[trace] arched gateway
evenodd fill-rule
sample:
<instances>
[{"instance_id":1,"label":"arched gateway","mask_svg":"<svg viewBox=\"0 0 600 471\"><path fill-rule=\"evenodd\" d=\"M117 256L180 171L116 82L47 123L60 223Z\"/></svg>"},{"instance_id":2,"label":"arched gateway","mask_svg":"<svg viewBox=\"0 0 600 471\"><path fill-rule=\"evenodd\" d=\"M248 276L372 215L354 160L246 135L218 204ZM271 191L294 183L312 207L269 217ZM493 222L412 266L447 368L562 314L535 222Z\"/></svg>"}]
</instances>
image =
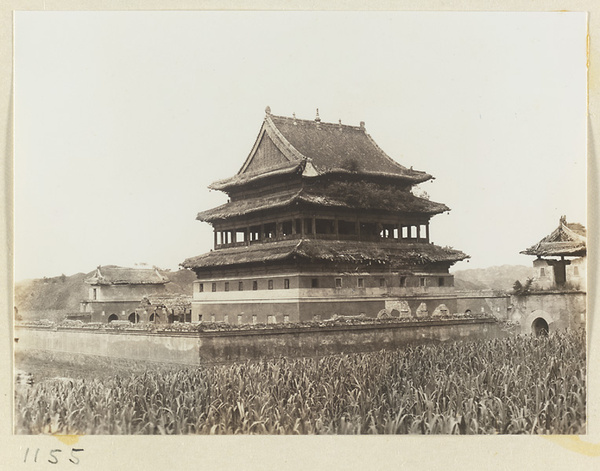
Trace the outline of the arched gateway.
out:
<instances>
[{"instance_id":1,"label":"arched gateway","mask_svg":"<svg viewBox=\"0 0 600 471\"><path fill-rule=\"evenodd\" d=\"M537 317L533 322L531 326L532 332L533 333L537 336L544 336L548 335L549 329L548 323L541 317Z\"/></svg>"}]
</instances>

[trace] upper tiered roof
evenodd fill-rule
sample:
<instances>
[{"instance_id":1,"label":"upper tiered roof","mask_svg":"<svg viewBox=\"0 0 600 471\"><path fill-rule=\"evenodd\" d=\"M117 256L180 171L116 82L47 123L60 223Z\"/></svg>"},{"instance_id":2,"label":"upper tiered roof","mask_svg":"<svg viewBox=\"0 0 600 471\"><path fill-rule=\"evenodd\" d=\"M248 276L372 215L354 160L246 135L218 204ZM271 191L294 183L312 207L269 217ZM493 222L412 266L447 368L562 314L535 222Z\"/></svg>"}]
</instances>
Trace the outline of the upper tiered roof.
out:
<instances>
[{"instance_id":1,"label":"upper tiered roof","mask_svg":"<svg viewBox=\"0 0 600 471\"><path fill-rule=\"evenodd\" d=\"M450 210L446 205L415 196L408 191L395 190L391 188L383 189L372 188L372 184L361 182L356 182L352 184L341 183L334 187L295 189L265 196L237 200L229 202L215 208L198 213L197 219L202 221L211 222L230 218L301 203L323 207L345 209L357 209L374 210L412 214L416 213L431 215L437 214Z\"/></svg>"},{"instance_id":2,"label":"upper tiered roof","mask_svg":"<svg viewBox=\"0 0 600 471\"><path fill-rule=\"evenodd\" d=\"M578 223L567 223L565 215L560 218L558 227L550 234L534 245L520 253L528 255L543 256L582 256L586 255L586 230L584 226Z\"/></svg>"},{"instance_id":3,"label":"upper tiered roof","mask_svg":"<svg viewBox=\"0 0 600 471\"><path fill-rule=\"evenodd\" d=\"M306 120L272 115L268 106L264 121L252 150L239 172L233 177L215 182L209 188L226 191L275 175L299 173L306 177L313 177L329 174L353 174L365 177L380 177L408 185L412 185L426 181L432 178L429 174L402 166L387 155L367 133L363 122L357 126L321 122L319 116L314 120Z\"/></svg>"}]
</instances>

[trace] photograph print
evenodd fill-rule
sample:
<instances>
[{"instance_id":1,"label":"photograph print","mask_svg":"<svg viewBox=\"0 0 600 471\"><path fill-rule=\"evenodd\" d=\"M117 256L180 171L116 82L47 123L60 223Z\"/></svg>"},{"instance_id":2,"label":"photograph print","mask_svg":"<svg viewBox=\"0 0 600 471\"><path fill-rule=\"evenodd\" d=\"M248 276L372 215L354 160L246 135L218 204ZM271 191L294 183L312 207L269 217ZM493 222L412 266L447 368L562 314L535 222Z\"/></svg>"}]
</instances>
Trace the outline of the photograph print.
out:
<instances>
[{"instance_id":1,"label":"photograph print","mask_svg":"<svg viewBox=\"0 0 600 471\"><path fill-rule=\"evenodd\" d=\"M27 435L384 434L586 434L586 307L587 17L585 13L423 12L144 11L78 12L14 12L14 433Z\"/></svg>"}]
</instances>

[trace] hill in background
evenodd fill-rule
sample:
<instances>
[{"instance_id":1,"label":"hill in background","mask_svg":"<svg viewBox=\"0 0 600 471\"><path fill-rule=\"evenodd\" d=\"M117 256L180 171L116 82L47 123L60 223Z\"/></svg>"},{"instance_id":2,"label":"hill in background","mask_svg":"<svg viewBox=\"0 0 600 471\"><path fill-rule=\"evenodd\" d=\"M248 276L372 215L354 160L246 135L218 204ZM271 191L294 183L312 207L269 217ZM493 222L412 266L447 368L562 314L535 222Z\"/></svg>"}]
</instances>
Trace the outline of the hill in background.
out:
<instances>
[{"instance_id":1,"label":"hill in background","mask_svg":"<svg viewBox=\"0 0 600 471\"><path fill-rule=\"evenodd\" d=\"M470 290L481 290L486 289L511 291L515 280L525 281L526 279L535 275L535 270L531 267L520 265L503 265L501 266L495 266L482 269L474 269L460 270L453 272L455 280L455 286L457 289Z\"/></svg>"},{"instance_id":2,"label":"hill in background","mask_svg":"<svg viewBox=\"0 0 600 471\"><path fill-rule=\"evenodd\" d=\"M81 301L88 298L89 285L83 281L94 274L95 270L88 273L80 273L70 276L61 275L57 277L27 280L15 283L15 304L20 314L28 318L37 318L41 317L52 318L61 314L79 312ZM192 282L197 278L193 271L185 270L172 271L159 269L159 272L170 280L166 285L166 293L171 294L183 294L191 296L193 292Z\"/></svg>"}]
</instances>

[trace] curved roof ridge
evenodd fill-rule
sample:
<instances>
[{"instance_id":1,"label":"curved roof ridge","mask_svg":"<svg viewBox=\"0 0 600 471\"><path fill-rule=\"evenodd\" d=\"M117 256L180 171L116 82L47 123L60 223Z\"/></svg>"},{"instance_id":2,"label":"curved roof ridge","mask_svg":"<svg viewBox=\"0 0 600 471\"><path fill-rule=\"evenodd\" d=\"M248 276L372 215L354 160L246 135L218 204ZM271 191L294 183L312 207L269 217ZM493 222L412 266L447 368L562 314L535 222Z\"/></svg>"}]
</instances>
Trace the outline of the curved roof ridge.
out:
<instances>
[{"instance_id":1,"label":"curved roof ridge","mask_svg":"<svg viewBox=\"0 0 600 471\"><path fill-rule=\"evenodd\" d=\"M289 152L292 156L300 160L312 160L300 152L299 152L280 131L272 120L271 115L267 115L264 121L266 125L265 129L267 133L271 138L276 146L281 150L284 155ZM283 148L277 145L278 143L273 139L273 135L277 137L281 141L279 142L285 147Z\"/></svg>"}]
</instances>

